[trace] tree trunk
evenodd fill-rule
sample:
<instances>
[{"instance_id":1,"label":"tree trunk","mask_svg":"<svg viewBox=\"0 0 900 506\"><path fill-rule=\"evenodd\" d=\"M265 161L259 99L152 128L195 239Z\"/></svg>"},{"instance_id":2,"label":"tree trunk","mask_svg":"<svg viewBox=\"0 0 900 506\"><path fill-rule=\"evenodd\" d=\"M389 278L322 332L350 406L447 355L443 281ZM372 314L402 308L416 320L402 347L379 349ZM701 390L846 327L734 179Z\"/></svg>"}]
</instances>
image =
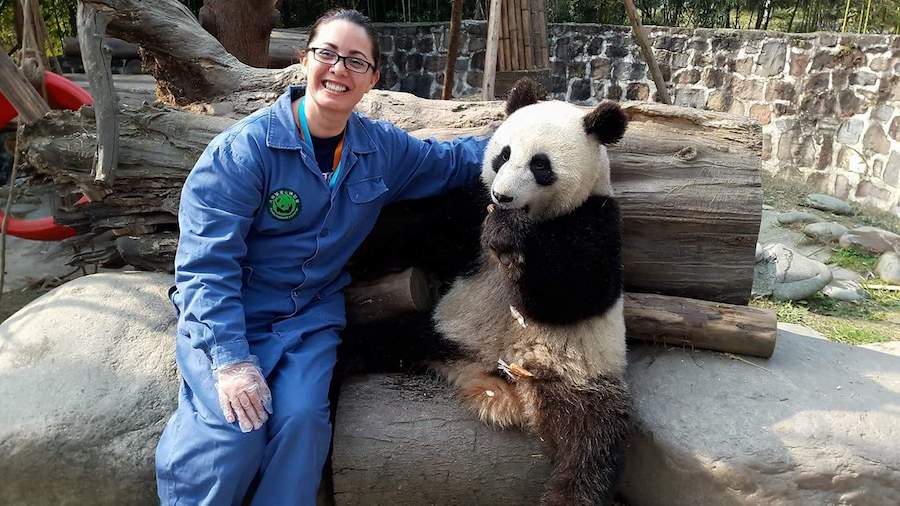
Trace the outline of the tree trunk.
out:
<instances>
[{"instance_id":1,"label":"tree trunk","mask_svg":"<svg viewBox=\"0 0 900 506\"><path fill-rule=\"evenodd\" d=\"M221 43L228 52L244 63L253 67L267 68L269 64L268 50L270 34L278 20L280 15L272 0L204 0L204 5L199 12L200 24Z\"/></svg>"},{"instance_id":2,"label":"tree trunk","mask_svg":"<svg viewBox=\"0 0 900 506\"><path fill-rule=\"evenodd\" d=\"M755 247L760 219L762 196L759 176L761 139L758 125L744 118L687 108L635 102L624 106L632 121L623 141L610 149L613 186L622 209L624 221L624 259L628 289L738 304L747 303L752 282ZM59 221L99 235L107 230L148 223L174 231L180 188L187 173L210 139L233 123L233 119L149 107L120 113L120 151L116 182L110 189L93 183L90 174L95 134L90 108L81 113L58 111L26 130L22 145L29 164L54 178L62 194L86 192L93 203L57 215ZM402 93L372 91L359 107L371 117L388 120L419 137L453 138L460 135L486 133L503 117L501 102L465 102L426 100ZM404 243L415 252L417 235L408 231L434 232L436 222L443 223L460 211L445 204L443 208L430 202L399 203L384 210L382 222L395 225L375 228L369 249L383 249L379 262L400 261L396 252ZM461 227L465 223L457 218L451 225ZM477 216L469 228L479 226ZM409 265L389 265L399 269Z\"/></svg>"}]
</instances>

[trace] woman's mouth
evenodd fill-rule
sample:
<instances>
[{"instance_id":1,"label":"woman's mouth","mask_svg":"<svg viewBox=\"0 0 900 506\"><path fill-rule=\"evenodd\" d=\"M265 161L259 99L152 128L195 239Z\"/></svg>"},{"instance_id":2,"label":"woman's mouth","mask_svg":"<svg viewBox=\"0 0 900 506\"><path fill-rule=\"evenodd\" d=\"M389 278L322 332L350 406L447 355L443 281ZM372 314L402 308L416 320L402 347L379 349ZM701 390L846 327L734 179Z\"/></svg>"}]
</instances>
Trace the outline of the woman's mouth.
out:
<instances>
[{"instance_id":1,"label":"woman's mouth","mask_svg":"<svg viewBox=\"0 0 900 506\"><path fill-rule=\"evenodd\" d=\"M335 93L343 93L348 91L348 87L344 85L331 81L325 80L327 81L323 81L323 86L329 91Z\"/></svg>"}]
</instances>

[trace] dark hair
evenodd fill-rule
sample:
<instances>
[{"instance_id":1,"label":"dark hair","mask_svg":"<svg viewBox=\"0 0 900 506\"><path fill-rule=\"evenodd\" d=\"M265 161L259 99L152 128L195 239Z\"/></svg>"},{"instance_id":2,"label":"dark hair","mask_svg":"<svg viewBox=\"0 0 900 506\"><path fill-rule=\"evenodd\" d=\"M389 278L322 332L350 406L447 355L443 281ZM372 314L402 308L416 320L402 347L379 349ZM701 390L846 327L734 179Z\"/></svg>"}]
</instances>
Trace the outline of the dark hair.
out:
<instances>
[{"instance_id":1,"label":"dark hair","mask_svg":"<svg viewBox=\"0 0 900 506\"><path fill-rule=\"evenodd\" d=\"M378 35L374 29L369 18L358 11L353 9L336 8L328 11L321 15L314 23L311 27L309 34L308 43L314 40L321 25L337 20L344 20L357 25L364 29L372 45L373 57L374 61L372 62L376 71L379 70L381 58L380 45L378 41Z\"/></svg>"}]
</instances>

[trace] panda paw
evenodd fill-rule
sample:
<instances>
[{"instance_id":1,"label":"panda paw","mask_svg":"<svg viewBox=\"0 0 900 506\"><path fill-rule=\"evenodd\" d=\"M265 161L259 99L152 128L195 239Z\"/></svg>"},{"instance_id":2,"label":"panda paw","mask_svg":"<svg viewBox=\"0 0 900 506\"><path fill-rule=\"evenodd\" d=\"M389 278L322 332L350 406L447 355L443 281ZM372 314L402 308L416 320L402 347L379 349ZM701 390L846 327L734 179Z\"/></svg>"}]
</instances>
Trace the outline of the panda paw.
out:
<instances>
[{"instance_id":1,"label":"panda paw","mask_svg":"<svg viewBox=\"0 0 900 506\"><path fill-rule=\"evenodd\" d=\"M495 375L483 374L463 385L459 393L465 405L478 416L482 422L501 428L507 428L515 426L524 426L525 421L523 405L514 385Z\"/></svg>"},{"instance_id":2,"label":"panda paw","mask_svg":"<svg viewBox=\"0 0 900 506\"><path fill-rule=\"evenodd\" d=\"M490 252L492 257L505 271L510 280L516 281L521 277L525 262L524 249L526 236L530 227L530 220L524 210L516 209L511 210L494 208L494 210L489 209L489 213L485 219L482 229L481 245L485 250Z\"/></svg>"}]
</instances>

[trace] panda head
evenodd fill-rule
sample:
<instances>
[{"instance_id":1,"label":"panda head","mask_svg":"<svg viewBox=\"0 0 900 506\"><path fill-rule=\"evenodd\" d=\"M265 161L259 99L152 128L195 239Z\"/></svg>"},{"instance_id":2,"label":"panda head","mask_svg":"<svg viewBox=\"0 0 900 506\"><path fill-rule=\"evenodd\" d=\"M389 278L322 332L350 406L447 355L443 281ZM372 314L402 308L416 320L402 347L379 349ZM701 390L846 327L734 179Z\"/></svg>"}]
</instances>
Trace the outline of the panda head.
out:
<instances>
[{"instance_id":1,"label":"panda head","mask_svg":"<svg viewBox=\"0 0 900 506\"><path fill-rule=\"evenodd\" d=\"M531 217L538 220L548 219L565 214L578 207L591 195L612 195L609 162L604 144L616 143L623 135L627 126L627 116L615 102L604 102L588 113L569 103L558 101L538 102L538 86L529 80L519 80L510 93L506 109L509 118L495 131L486 149L481 179L488 189L493 203L502 208L526 210Z\"/></svg>"}]
</instances>

